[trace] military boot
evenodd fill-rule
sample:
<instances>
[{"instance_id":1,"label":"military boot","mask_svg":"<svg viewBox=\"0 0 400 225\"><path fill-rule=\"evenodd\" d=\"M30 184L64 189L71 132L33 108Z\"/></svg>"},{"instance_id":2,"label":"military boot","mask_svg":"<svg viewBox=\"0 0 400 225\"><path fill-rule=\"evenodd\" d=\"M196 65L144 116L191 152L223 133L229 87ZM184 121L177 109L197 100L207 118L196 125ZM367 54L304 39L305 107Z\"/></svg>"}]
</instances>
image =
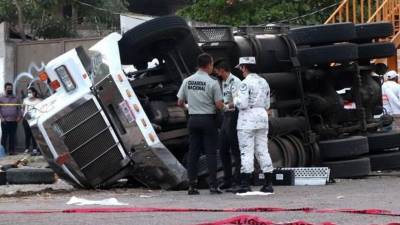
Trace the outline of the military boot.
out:
<instances>
[{"instance_id":1,"label":"military boot","mask_svg":"<svg viewBox=\"0 0 400 225\"><path fill-rule=\"evenodd\" d=\"M190 183L189 181L188 194L189 195L199 195L200 193L197 189L197 181L191 181Z\"/></svg>"},{"instance_id":2,"label":"military boot","mask_svg":"<svg viewBox=\"0 0 400 225\"><path fill-rule=\"evenodd\" d=\"M223 192L218 186L214 185L215 186L211 186L210 189L210 194L222 194Z\"/></svg>"},{"instance_id":3,"label":"military boot","mask_svg":"<svg viewBox=\"0 0 400 225\"><path fill-rule=\"evenodd\" d=\"M243 193L250 192L252 191L250 186L250 182L251 174L243 173L241 175L241 183L239 187L240 188L235 191L238 193Z\"/></svg>"},{"instance_id":4,"label":"military boot","mask_svg":"<svg viewBox=\"0 0 400 225\"><path fill-rule=\"evenodd\" d=\"M273 173L264 173L265 178L265 182L261 189L260 190L261 192L270 193L274 193L274 191L272 185Z\"/></svg>"}]
</instances>

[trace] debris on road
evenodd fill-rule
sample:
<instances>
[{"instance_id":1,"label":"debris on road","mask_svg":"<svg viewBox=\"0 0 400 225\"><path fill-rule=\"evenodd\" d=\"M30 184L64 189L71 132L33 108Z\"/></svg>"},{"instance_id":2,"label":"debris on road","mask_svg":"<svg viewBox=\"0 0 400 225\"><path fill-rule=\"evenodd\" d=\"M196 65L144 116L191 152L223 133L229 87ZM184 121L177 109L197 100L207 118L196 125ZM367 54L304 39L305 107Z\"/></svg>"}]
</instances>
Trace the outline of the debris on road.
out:
<instances>
[{"instance_id":1,"label":"debris on road","mask_svg":"<svg viewBox=\"0 0 400 225\"><path fill-rule=\"evenodd\" d=\"M115 198L111 198L100 200L88 200L83 198L79 198L74 196L65 204L70 205L77 205L81 206L86 205L101 205L110 206L114 205L115 206L128 205L128 203L124 203L120 202Z\"/></svg>"}]
</instances>

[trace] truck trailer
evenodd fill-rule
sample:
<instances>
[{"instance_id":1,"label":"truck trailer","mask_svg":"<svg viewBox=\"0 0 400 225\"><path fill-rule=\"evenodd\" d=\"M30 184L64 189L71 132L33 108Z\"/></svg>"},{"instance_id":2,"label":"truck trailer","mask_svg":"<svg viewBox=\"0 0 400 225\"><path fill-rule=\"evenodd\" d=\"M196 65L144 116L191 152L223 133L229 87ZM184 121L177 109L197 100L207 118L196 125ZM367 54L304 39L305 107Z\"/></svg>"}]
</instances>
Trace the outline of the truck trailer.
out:
<instances>
[{"instance_id":1,"label":"truck trailer","mask_svg":"<svg viewBox=\"0 0 400 225\"><path fill-rule=\"evenodd\" d=\"M396 47L385 39L393 34L393 24L384 22L368 24L343 23L290 28L284 25L250 26L233 28L228 26L200 27L190 27L183 18L176 16L154 18L135 27L123 34L113 33L104 38L86 51L81 47L73 49L47 63L39 78L52 90L52 94L42 101L30 115L29 123L43 155L53 170L61 177L76 187L87 188L108 187L123 178L134 179L146 186L154 188L175 189L186 188L187 178L185 166L188 147L187 110L176 105L176 94L182 81L196 71L196 57L203 52L211 54L215 60L226 60L232 65L236 65L240 56L256 56L258 73L267 80L271 88L271 101L269 135L269 150L275 167L330 166L333 178L358 177L368 175L372 169L390 169L400 165L385 163L388 158L399 157L397 151L389 151L400 147L400 133L396 131L386 131L394 119L383 111L381 88L383 75L388 68L379 61L396 53ZM199 161L199 176L207 175L205 155ZM234 74L241 78L240 72L233 69Z\"/></svg>"}]
</instances>

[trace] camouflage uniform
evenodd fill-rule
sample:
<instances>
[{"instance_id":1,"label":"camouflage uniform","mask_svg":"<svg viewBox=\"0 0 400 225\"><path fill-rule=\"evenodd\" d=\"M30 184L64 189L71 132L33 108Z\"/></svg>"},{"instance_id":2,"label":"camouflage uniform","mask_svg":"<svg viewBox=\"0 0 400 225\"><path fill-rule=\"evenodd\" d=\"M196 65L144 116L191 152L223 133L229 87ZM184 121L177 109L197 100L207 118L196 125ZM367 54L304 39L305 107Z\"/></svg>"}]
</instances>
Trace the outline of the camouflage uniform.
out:
<instances>
[{"instance_id":1,"label":"camouflage uniform","mask_svg":"<svg viewBox=\"0 0 400 225\"><path fill-rule=\"evenodd\" d=\"M252 173L254 170L254 156L255 154L263 173L272 172L273 168L272 162L268 150L268 115L267 111L270 105L270 89L267 81L254 73L250 73L242 82L237 95L234 99L234 104L239 110L239 115L237 127L238 133L239 145L241 153L241 161L242 165L241 169L241 173Z\"/></svg>"}]
</instances>

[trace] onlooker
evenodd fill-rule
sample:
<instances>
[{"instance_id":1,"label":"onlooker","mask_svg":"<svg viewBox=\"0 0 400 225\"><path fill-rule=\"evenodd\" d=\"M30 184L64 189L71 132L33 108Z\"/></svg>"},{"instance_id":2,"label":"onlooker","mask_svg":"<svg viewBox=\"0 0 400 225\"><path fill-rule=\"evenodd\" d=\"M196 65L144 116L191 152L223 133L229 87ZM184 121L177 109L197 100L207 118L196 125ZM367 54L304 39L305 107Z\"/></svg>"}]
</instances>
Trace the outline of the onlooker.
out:
<instances>
[{"instance_id":1,"label":"onlooker","mask_svg":"<svg viewBox=\"0 0 400 225\"><path fill-rule=\"evenodd\" d=\"M18 99L13 95L13 85L10 83L6 83L4 87L5 89L5 95L0 98L0 114L2 130L2 135L1 142L3 146L6 150L9 155L15 154L15 138L17 126L18 123L21 119L21 111Z\"/></svg>"},{"instance_id":2,"label":"onlooker","mask_svg":"<svg viewBox=\"0 0 400 225\"><path fill-rule=\"evenodd\" d=\"M394 122L392 128L395 129L400 129L400 84L398 84L398 74L394 71L389 71L384 75L385 81L382 85L382 100L383 106L387 114L392 115L394 118Z\"/></svg>"},{"instance_id":3,"label":"onlooker","mask_svg":"<svg viewBox=\"0 0 400 225\"><path fill-rule=\"evenodd\" d=\"M23 101L23 112L22 110L23 116L23 123L25 134L25 153L29 153L31 144L32 142L32 155L37 155L40 153L37 149L37 144L35 140L32 135L31 129L27 120L27 118L31 112L32 113L35 109L35 105L41 102L42 101L39 97L38 99L38 94L37 90L33 87L29 87L28 90L27 96Z\"/></svg>"}]
</instances>

